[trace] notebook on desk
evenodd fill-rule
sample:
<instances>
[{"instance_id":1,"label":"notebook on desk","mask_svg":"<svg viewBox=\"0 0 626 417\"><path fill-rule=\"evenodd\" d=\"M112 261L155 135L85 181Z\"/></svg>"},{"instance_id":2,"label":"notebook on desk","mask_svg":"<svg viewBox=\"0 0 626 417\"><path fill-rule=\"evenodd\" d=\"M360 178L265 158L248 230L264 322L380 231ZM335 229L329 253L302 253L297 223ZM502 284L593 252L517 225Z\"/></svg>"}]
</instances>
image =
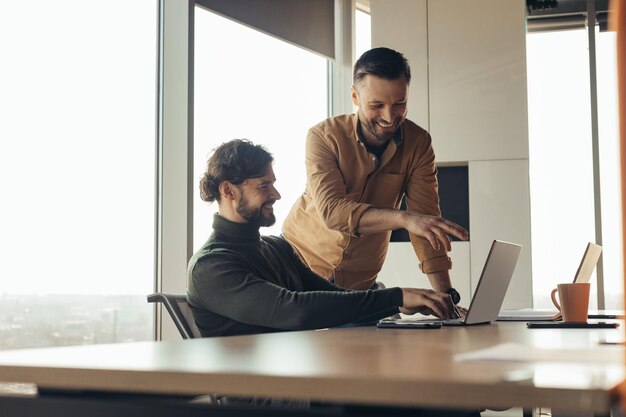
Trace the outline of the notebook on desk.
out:
<instances>
[{"instance_id":1,"label":"notebook on desk","mask_svg":"<svg viewBox=\"0 0 626 417\"><path fill-rule=\"evenodd\" d=\"M451 326L481 324L491 323L497 319L500 310L521 251L521 245L495 240L492 244L486 260L477 286L471 301L467 314L464 318L444 320L440 319L418 318L384 319L380 322L412 323L416 322L423 323L434 322L441 323L445 326Z\"/></svg>"},{"instance_id":2,"label":"notebook on desk","mask_svg":"<svg viewBox=\"0 0 626 417\"><path fill-rule=\"evenodd\" d=\"M498 320L503 321L542 321L557 320L561 317L559 312L555 309L543 309L539 310L533 309L521 309L519 310L501 310L498 316ZM592 273L595 268L600 256L602 252L602 247L593 243L589 242L582 257L573 281L575 283L586 283L590 281ZM597 316L603 318L609 317L602 317L599 312Z\"/></svg>"}]
</instances>

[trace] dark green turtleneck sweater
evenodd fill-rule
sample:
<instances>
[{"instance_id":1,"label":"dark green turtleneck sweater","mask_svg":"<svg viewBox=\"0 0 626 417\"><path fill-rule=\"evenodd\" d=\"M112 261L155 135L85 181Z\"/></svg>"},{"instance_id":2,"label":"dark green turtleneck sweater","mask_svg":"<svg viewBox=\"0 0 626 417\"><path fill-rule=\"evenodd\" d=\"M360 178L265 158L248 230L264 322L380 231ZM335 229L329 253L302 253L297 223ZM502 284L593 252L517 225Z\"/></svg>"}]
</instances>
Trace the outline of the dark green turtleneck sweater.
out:
<instances>
[{"instance_id":1,"label":"dark green turtleneck sweater","mask_svg":"<svg viewBox=\"0 0 626 417\"><path fill-rule=\"evenodd\" d=\"M188 300L193 310L195 321L203 336L223 336L291 330L302 330L331 327L363 321L371 321L397 313L402 303L402 291L398 287L383 290L347 291L332 284L314 273L302 263L285 240L274 236L260 236L258 226L231 222L216 214L213 225L214 231L206 243L191 259L188 266Z\"/></svg>"}]
</instances>

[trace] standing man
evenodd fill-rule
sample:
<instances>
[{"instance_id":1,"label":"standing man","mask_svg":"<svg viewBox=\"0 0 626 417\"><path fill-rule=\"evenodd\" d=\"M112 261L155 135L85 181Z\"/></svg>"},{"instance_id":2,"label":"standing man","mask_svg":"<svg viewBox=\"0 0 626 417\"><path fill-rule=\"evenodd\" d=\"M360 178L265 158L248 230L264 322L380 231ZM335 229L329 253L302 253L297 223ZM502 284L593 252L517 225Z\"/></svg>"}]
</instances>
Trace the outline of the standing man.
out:
<instances>
[{"instance_id":1,"label":"standing man","mask_svg":"<svg viewBox=\"0 0 626 417\"><path fill-rule=\"evenodd\" d=\"M459 317L449 295L426 289L402 288L361 291L347 291L318 276L303 264L286 241L280 237L260 235L259 228L274 224L273 204L281 197L274 185L275 179L271 164L273 158L264 148L245 140L233 140L219 146L208 161L207 168L200 182L200 195L203 200L209 202L218 201L220 211L214 216L213 232L207 241L189 260L187 298L202 336L222 336L331 327L362 321L370 322L399 312L433 314L444 318Z\"/></svg>"},{"instance_id":2,"label":"standing man","mask_svg":"<svg viewBox=\"0 0 626 417\"><path fill-rule=\"evenodd\" d=\"M371 288L384 262L392 229L407 228L422 270L428 277L434 290L449 293L456 304L461 298L451 284L449 273L451 261L446 253L452 249L448 233L464 240L468 238L467 231L458 225L440 217L435 158L429 133L406 118L408 92L411 75L408 63L401 53L387 48L375 48L364 53L354 65L352 99L358 109L357 113L329 118L309 130L306 142L307 185L304 192L294 205L283 225L284 236L313 271L342 287L361 290ZM408 211L399 210L402 196L406 196Z\"/></svg>"}]
</instances>

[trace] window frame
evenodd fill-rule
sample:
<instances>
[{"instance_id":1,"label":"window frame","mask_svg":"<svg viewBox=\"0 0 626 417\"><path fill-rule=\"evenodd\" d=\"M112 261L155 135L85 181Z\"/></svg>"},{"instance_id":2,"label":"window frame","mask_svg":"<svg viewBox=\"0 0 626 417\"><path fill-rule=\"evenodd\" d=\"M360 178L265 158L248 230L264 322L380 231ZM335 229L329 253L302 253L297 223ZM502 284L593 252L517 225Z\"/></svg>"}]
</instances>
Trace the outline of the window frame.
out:
<instances>
[{"instance_id":1,"label":"window frame","mask_svg":"<svg viewBox=\"0 0 626 417\"><path fill-rule=\"evenodd\" d=\"M185 293L187 263L193 253L193 196L195 181L193 177L194 121L194 17L196 1L159 0L157 103L157 146L156 239L155 292ZM353 112L350 94L352 64L354 60L354 18L356 7L356 0L335 0L335 62L328 62L328 116ZM155 304L155 340L176 340L180 338L177 330L170 320L163 320L162 306Z\"/></svg>"}]
</instances>

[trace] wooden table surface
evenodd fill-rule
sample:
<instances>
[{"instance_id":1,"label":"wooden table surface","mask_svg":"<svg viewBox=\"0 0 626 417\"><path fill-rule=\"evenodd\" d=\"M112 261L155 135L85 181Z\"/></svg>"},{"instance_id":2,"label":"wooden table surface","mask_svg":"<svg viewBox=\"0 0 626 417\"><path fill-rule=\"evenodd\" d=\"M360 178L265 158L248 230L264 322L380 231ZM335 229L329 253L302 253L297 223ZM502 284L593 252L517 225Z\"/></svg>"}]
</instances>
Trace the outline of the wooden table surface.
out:
<instances>
[{"instance_id":1,"label":"wooden table surface","mask_svg":"<svg viewBox=\"0 0 626 417\"><path fill-rule=\"evenodd\" d=\"M366 327L165 342L148 342L4 351L0 352L0 381L35 383L41 388L53 389L200 395L211 393L248 396L264 396L387 405L481 408L532 407L541 406L561 409L606 412L618 400L617 391L625 376L624 346L598 345L597 340L603 338L621 338L622 330L557 329L526 329L525 323L500 322L490 325L463 327L447 327L431 330L381 329ZM490 347L503 343L526 346L529 352L549 353L534 361L459 361L456 355Z\"/></svg>"}]
</instances>

